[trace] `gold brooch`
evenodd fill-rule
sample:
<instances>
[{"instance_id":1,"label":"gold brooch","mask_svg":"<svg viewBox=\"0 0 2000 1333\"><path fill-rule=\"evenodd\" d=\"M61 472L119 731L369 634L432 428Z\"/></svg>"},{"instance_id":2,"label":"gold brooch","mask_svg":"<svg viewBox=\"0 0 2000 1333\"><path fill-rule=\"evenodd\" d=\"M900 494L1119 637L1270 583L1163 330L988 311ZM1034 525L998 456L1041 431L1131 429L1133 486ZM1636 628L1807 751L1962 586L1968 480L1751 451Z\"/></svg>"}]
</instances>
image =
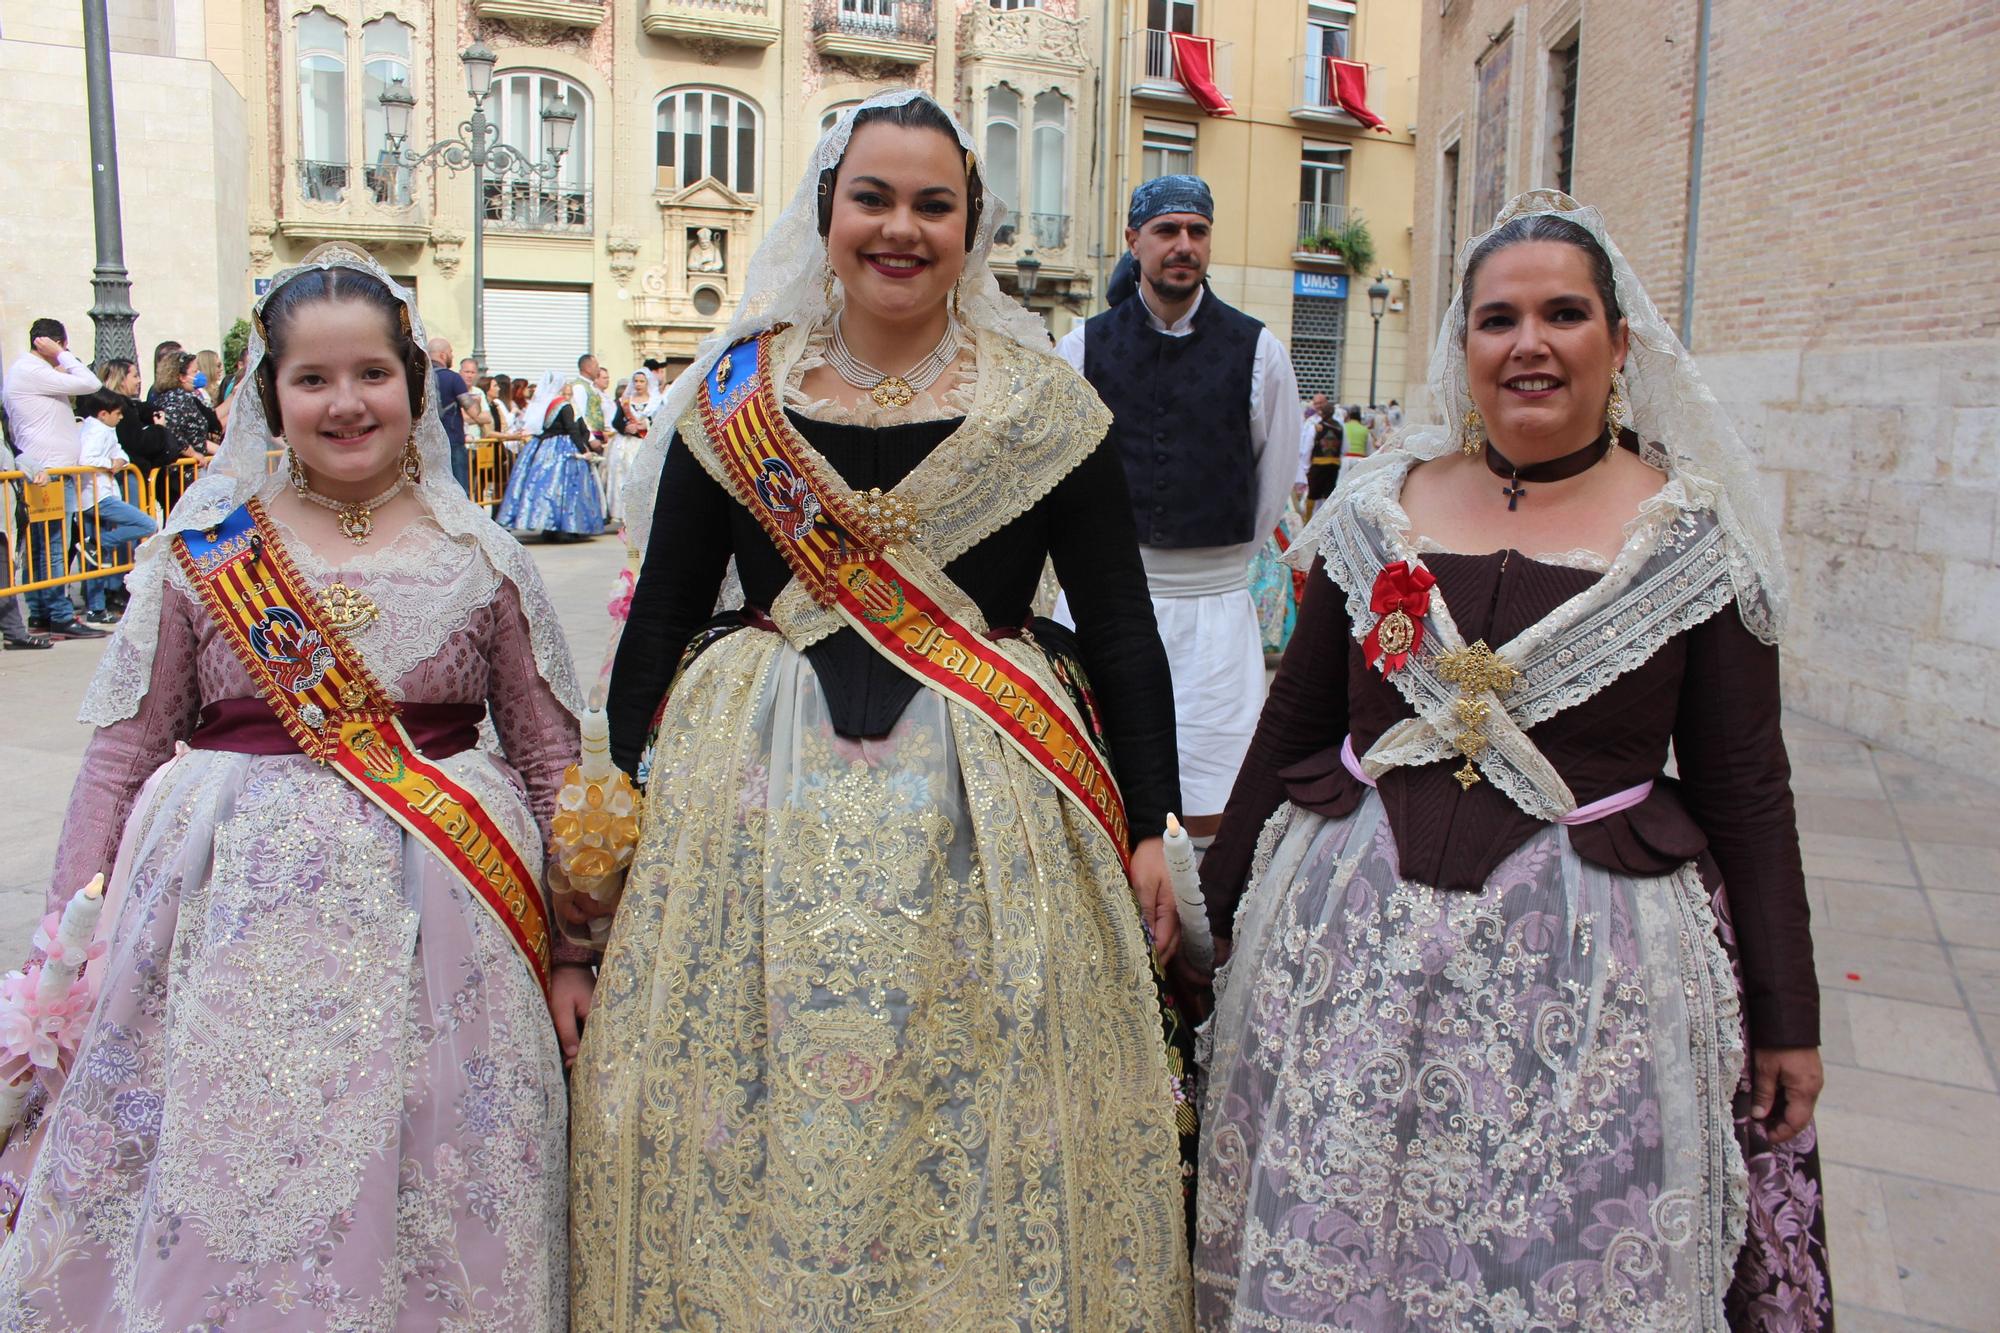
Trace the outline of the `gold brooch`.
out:
<instances>
[{"instance_id":1,"label":"gold brooch","mask_svg":"<svg viewBox=\"0 0 2000 1333\"><path fill-rule=\"evenodd\" d=\"M1382 618L1377 627L1377 641L1384 654L1403 654L1409 652L1415 638L1415 625L1407 613L1401 610L1395 610Z\"/></svg>"},{"instance_id":2,"label":"gold brooch","mask_svg":"<svg viewBox=\"0 0 2000 1333\"><path fill-rule=\"evenodd\" d=\"M1467 790L1481 779L1472 761L1490 747L1484 727L1492 712L1489 704L1475 696L1488 691L1501 696L1515 688L1521 676L1515 667L1500 659L1482 639L1467 647L1437 656L1433 667L1438 676L1459 686L1460 696L1454 703L1454 712L1462 729L1452 744L1466 761L1453 777Z\"/></svg>"},{"instance_id":3,"label":"gold brooch","mask_svg":"<svg viewBox=\"0 0 2000 1333\"><path fill-rule=\"evenodd\" d=\"M915 540L920 532L917 506L908 499L886 494L877 487L864 492L857 492L854 498L858 517L876 539L887 547Z\"/></svg>"},{"instance_id":4,"label":"gold brooch","mask_svg":"<svg viewBox=\"0 0 2000 1333\"><path fill-rule=\"evenodd\" d=\"M873 387L870 396L880 406L886 409L901 409L914 400L915 391L907 381L898 376L891 375L886 377Z\"/></svg>"},{"instance_id":5,"label":"gold brooch","mask_svg":"<svg viewBox=\"0 0 2000 1333\"><path fill-rule=\"evenodd\" d=\"M336 581L327 587L321 595L322 604L331 628L345 634L358 630L378 618L380 614L379 608L373 600L356 589Z\"/></svg>"}]
</instances>

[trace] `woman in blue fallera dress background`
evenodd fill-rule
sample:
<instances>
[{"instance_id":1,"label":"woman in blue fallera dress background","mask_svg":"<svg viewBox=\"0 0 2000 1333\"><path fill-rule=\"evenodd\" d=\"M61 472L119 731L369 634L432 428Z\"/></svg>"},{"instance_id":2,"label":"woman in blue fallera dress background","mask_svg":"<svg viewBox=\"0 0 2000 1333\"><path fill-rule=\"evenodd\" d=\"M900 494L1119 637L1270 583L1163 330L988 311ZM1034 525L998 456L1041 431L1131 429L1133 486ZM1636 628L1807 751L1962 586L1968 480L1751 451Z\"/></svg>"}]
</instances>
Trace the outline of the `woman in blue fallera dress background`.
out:
<instances>
[{"instance_id":1,"label":"woman in blue fallera dress background","mask_svg":"<svg viewBox=\"0 0 2000 1333\"><path fill-rule=\"evenodd\" d=\"M578 416L563 389L564 378L556 372L544 373L533 400L521 418L536 435L523 447L511 475L496 518L502 527L519 532L541 532L559 537L590 537L604 531L606 506L590 459L592 440L589 428Z\"/></svg>"}]
</instances>

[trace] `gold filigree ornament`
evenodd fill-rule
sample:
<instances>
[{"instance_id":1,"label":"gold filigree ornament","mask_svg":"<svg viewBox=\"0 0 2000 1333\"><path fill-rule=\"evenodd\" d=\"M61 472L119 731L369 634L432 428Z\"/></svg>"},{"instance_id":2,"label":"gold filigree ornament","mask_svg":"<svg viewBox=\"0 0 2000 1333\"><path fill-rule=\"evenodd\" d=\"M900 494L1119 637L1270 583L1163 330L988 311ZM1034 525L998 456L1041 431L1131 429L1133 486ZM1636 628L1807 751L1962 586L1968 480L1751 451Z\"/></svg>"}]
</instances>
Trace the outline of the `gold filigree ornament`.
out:
<instances>
[{"instance_id":1,"label":"gold filigree ornament","mask_svg":"<svg viewBox=\"0 0 2000 1333\"><path fill-rule=\"evenodd\" d=\"M905 498L884 493L880 488L871 488L865 492L857 492L854 497L857 514L873 536L885 546L891 548L915 540L920 534L919 512L914 502Z\"/></svg>"},{"instance_id":2,"label":"gold filigree ornament","mask_svg":"<svg viewBox=\"0 0 2000 1333\"><path fill-rule=\"evenodd\" d=\"M886 409L901 409L914 400L915 392L909 383L899 376L891 375L884 378L870 390L870 397L880 406Z\"/></svg>"},{"instance_id":3,"label":"gold filigree ornament","mask_svg":"<svg viewBox=\"0 0 2000 1333\"><path fill-rule=\"evenodd\" d=\"M323 609L331 628L344 634L351 634L376 620L380 614L379 606L364 593L341 582L334 582L320 594Z\"/></svg>"},{"instance_id":4,"label":"gold filigree ornament","mask_svg":"<svg viewBox=\"0 0 2000 1333\"><path fill-rule=\"evenodd\" d=\"M1477 696L1489 692L1502 696L1519 685L1520 671L1497 656L1482 639L1465 648L1438 655L1433 665L1437 677L1457 685L1461 694L1452 707L1461 729L1451 743L1466 762L1453 776L1466 791L1481 779L1473 761L1491 747L1484 726L1491 716L1491 705Z\"/></svg>"}]
</instances>

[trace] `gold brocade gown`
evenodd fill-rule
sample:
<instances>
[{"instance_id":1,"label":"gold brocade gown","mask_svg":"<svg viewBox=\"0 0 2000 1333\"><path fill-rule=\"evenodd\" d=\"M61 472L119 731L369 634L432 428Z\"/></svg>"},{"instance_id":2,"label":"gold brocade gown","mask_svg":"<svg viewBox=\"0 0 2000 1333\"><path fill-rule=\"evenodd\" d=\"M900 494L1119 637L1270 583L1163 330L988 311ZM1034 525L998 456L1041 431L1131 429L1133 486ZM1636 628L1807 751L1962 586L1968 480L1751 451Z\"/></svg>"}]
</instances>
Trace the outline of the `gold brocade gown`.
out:
<instances>
[{"instance_id":1,"label":"gold brocade gown","mask_svg":"<svg viewBox=\"0 0 2000 1333\"><path fill-rule=\"evenodd\" d=\"M1191 1303L1173 1094L1146 944L1119 856L1041 772L960 705L921 689L886 738L858 742L835 734L812 666L793 641L811 641L813 618L772 607L786 633L738 629L701 652L674 686L654 741L645 828L611 936L573 1080L572 1321L576 1330L1185 1330ZM1049 412L1079 381L1006 346L981 345L979 403L943 449L976 450L1022 445L1018 412ZM1058 477L1103 436L1100 424L1086 441L1052 440L1040 465ZM1033 645L1014 640L1007 652L1059 689ZM1078 399L1069 414L1083 435L1102 409ZM942 491L926 508L949 531L951 497ZM1048 487L1020 487L1016 514Z\"/></svg>"}]
</instances>

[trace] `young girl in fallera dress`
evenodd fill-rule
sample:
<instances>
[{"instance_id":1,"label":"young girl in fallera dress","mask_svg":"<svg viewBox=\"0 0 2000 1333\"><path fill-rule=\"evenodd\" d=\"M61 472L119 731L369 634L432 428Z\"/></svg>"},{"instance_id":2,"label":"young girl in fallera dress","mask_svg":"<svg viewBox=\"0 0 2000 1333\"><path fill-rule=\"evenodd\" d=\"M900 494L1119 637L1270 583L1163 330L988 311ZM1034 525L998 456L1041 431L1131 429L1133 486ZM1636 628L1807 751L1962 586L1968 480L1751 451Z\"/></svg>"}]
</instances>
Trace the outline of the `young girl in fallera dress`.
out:
<instances>
[{"instance_id":1,"label":"young girl in fallera dress","mask_svg":"<svg viewBox=\"0 0 2000 1333\"><path fill-rule=\"evenodd\" d=\"M96 724L66 821L49 899L56 910L96 872L108 873L96 1008L57 1096L36 1098L0 1158L12 1233L0 1245L0 1329L560 1329L566 1326L566 1093L543 988L547 938L538 934L542 834L577 741L577 690L567 649L531 560L454 486L411 299L366 257L335 250L280 276L263 302L225 446L131 575L132 605L87 694L82 717ZM448 858L453 847L499 872L507 894ZM264 459L283 433L288 464L269 474ZM490 716L501 753L477 745L479 721Z\"/></svg>"}]
</instances>

